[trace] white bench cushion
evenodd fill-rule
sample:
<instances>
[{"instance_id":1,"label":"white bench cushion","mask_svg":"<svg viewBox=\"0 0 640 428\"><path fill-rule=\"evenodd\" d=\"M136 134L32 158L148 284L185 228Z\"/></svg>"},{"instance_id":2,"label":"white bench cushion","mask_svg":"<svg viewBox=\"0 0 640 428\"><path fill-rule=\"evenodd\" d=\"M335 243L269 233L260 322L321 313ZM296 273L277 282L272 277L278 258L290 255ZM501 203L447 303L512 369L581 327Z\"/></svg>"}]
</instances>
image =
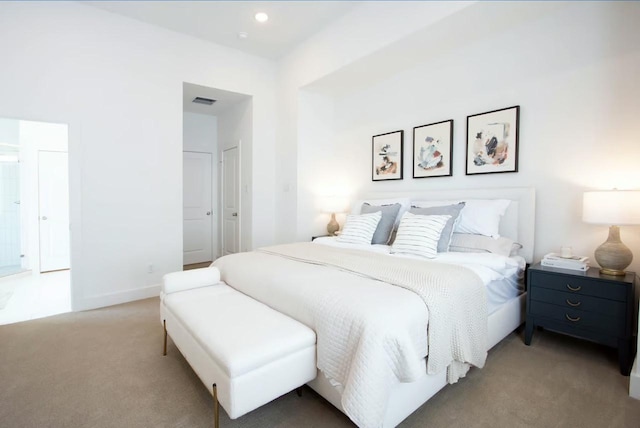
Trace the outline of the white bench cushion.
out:
<instances>
[{"instance_id":1,"label":"white bench cushion","mask_svg":"<svg viewBox=\"0 0 640 428\"><path fill-rule=\"evenodd\" d=\"M230 377L236 377L304 348L315 345L316 339L315 333L308 327L233 289L226 285L220 284L215 286L204 287L167 295L164 299L164 303L184 325L191 334L223 368Z\"/></svg>"},{"instance_id":2,"label":"white bench cushion","mask_svg":"<svg viewBox=\"0 0 640 428\"><path fill-rule=\"evenodd\" d=\"M161 305L161 320L166 320L166 327L170 337L206 386L210 388L213 383L218 384L218 396L220 403L232 420L312 380L316 375L316 335L310 328L235 290L223 283L163 295Z\"/></svg>"},{"instance_id":3,"label":"white bench cushion","mask_svg":"<svg viewBox=\"0 0 640 428\"><path fill-rule=\"evenodd\" d=\"M209 267L176 272L170 273L163 276L161 289L162 295L183 291L190 289L214 285L220 282L220 272L216 267L210 266Z\"/></svg>"}]
</instances>

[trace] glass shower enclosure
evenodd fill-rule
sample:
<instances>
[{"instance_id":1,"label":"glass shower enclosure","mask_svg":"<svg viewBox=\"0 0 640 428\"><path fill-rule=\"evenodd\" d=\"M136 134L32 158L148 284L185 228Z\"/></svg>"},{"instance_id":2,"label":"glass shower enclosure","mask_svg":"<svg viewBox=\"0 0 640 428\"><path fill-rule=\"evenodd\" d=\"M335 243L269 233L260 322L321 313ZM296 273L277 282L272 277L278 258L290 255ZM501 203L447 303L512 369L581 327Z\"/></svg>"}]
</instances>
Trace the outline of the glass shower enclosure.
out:
<instances>
[{"instance_id":1,"label":"glass shower enclosure","mask_svg":"<svg viewBox=\"0 0 640 428\"><path fill-rule=\"evenodd\" d=\"M19 121L8 119L0 119L0 277L22 272L21 214L20 209L20 170Z\"/></svg>"}]
</instances>

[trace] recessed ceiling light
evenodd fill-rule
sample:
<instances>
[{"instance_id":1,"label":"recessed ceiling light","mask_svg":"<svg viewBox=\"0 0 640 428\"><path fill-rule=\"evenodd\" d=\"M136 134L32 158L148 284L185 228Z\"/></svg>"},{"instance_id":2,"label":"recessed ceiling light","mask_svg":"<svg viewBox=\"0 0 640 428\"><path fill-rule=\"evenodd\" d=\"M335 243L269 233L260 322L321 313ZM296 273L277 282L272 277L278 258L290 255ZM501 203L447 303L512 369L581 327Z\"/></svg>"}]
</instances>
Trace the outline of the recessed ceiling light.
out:
<instances>
[{"instance_id":1,"label":"recessed ceiling light","mask_svg":"<svg viewBox=\"0 0 640 428\"><path fill-rule=\"evenodd\" d=\"M237 36L240 40L244 40L248 38L248 33L244 32L239 32L237 35Z\"/></svg>"},{"instance_id":2,"label":"recessed ceiling light","mask_svg":"<svg viewBox=\"0 0 640 428\"><path fill-rule=\"evenodd\" d=\"M261 23L267 22L269 18L267 14L263 12L259 12L255 14L255 20Z\"/></svg>"}]
</instances>

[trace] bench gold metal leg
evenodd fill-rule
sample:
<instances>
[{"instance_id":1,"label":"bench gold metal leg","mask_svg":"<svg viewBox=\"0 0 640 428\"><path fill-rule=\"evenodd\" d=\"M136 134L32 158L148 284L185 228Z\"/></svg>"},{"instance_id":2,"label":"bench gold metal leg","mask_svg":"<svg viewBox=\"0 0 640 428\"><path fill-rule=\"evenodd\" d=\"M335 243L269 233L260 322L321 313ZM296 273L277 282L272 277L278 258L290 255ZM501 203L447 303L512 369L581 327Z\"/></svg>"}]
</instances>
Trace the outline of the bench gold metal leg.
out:
<instances>
[{"instance_id":1,"label":"bench gold metal leg","mask_svg":"<svg viewBox=\"0 0 640 428\"><path fill-rule=\"evenodd\" d=\"M217 386L215 382L212 387L213 392L214 408L214 426L215 428L219 428L219 408L217 394Z\"/></svg>"},{"instance_id":2,"label":"bench gold metal leg","mask_svg":"<svg viewBox=\"0 0 640 428\"><path fill-rule=\"evenodd\" d=\"M163 320L164 334L164 343L163 356L166 356L167 354L167 335L166 324L166 320Z\"/></svg>"}]
</instances>

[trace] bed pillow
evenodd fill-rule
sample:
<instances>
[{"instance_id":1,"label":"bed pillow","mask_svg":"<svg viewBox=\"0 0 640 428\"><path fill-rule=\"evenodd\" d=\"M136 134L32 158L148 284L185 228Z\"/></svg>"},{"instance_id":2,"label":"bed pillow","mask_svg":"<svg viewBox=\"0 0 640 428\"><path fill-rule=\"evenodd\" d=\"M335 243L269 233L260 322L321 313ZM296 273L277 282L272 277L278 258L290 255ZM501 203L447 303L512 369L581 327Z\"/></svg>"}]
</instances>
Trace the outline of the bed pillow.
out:
<instances>
[{"instance_id":1,"label":"bed pillow","mask_svg":"<svg viewBox=\"0 0 640 428\"><path fill-rule=\"evenodd\" d=\"M523 246L506 237L500 237L496 239L485 236L473 234L469 234L453 233L450 245L450 251L461 252L485 252L507 256L517 255L518 252Z\"/></svg>"},{"instance_id":2,"label":"bed pillow","mask_svg":"<svg viewBox=\"0 0 640 428\"><path fill-rule=\"evenodd\" d=\"M378 224L383 214L379 211L374 213L357 215L347 215L343 229L336 239L338 242L355 244L370 245Z\"/></svg>"},{"instance_id":3,"label":"bed pillow","mask_svg":"<svg viewBox=\"0 0 640 428\"><path fill-rule=\"evenodd\" d=\"M381 219L378 224L372 239L371 244L380 244L387 245L390 241L398 213L401 207L400 203L396 203L391 205L371 205L368 203L364 203L361 208L361 213L365 214L377 212L381 212Z\"/></svg>"},{"instance_id":4,"label":"bed pillow","mask_svg":"<svg viewBox=\"0 0 640 428\"><path fill-rule=\"evenodd\" d=\"M418 215L407 212L402 217L395 239L391 248L391 253L416 255L428 258L435 258L437 254L438 241L443 230L451 216L449 215Z\"/></svg>"},{"instance_id":5,"label":"bed pillow","mask_svg":"<svg viewBox=\"0 0 640 428\"><path fill-rule=\"evenodd\" d=\"M466 203L462 202L457 204L444 206L419 208L420 207L413 207L409 210L412 214L425 215L449 215L451 216L443 229L438 243L437 250L439 252L445 252L449 251L450 242L456 222L459 217L461 211L464 207Z\"/></svg>"},{"instance_id":6,"label":"bed pillow","mask_svg":"<svg viewBox=\"0 0 640 428\"><path fill-rule=\"evenodd\" d=\"M409 198L390 198L386 199L362 199L355 201L353 205L352 204L351 214L361 214L362 206L365 202L373 206L392 205L397 203L401 205L400 209L396 218L394 225L394 231L396 230L399 224L401 218L404 212L408 211L411 205Z\"/></svg>"},{"instance_id":7,"label":"bed pillow","mask_svg":"<svg viewBox=\"0 0 640 428\"><path fill-rule=\"evenodd\" d=\"M460 202L465 202L465 207L461 212L459 220L454 229L454 233L478 234L495 238L500 237L499 232L500 220L505 213L511 201L503 199L467 199L469 200L435 201L415 201L412 206L421 207L430 207L448 205Z\"/></svg>"}]
</instances>

